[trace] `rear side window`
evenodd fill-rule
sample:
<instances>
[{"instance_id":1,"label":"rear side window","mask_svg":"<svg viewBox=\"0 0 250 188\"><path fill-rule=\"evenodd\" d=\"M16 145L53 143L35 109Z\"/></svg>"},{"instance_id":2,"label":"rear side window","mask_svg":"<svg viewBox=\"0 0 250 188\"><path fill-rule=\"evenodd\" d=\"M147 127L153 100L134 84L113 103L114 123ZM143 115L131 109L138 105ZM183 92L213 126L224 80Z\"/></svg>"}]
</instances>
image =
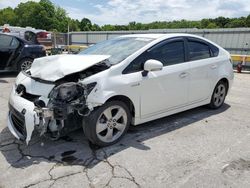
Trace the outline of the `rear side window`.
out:
<instances>
[{"instance_id":1,"label":"rear side window","mask_svg":"<svg viewBox=\"0 0 250 188\"><path fill-rule=\"evenodd\" d=\"M203 59L210 58L211 56L211 52L210 48L207 44L200 42L192 41L188 41L189 53L189 60L192 61Z\"/></svg>"},{"instance_id":2,"label":"rear side window","mask_svg":"<svg viewBox=\"0 0 250 188\"><path fill-rule=\"evenodd\" d=\"M218 56L219 54L219 49L215 46L211 44L210 46L211 48L213 58L214 57Z\"/></svg>"},{"instance_id":3,"label":"rear side window","mask_svg":"<svg viewBox=\"0 0 250 188\"><path fill-rule=\"evenodd\" d=\"M24 35L25 40L26 40L35 44L37 44L38 43L36 34L30 31L26 31Z\"/></svg>"}]
</instances>

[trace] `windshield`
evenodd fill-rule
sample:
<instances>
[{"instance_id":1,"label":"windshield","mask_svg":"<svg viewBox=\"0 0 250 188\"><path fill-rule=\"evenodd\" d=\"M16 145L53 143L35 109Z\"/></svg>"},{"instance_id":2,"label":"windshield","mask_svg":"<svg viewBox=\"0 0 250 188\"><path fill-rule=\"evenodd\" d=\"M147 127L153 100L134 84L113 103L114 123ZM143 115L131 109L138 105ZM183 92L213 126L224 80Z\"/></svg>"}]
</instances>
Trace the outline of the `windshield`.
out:
<instances>
[{"instance_id":1,"label":"windshield","mask_svg":"<svg viewBox=\"0 0 250 188\"><path fill-rule=\"evenodd\" d=\"M148 38L126 37L120 37L115 39L107 40L105 41L92 46L81 52L80 54L102 55L110 55L109 62L112 64L116 64L120 62L141 48L153 40L154 39Z\"/></svg>"}]
</instances>

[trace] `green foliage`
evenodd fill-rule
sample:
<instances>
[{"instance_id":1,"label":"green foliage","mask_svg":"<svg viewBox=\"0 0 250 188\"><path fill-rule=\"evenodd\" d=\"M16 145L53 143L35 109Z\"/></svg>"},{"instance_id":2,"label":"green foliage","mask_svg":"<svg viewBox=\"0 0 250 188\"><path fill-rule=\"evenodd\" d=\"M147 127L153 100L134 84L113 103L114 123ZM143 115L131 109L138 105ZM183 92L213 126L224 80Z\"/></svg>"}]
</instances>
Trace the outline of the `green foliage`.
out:
<instances>
[{"instance_id":1,"label":"green foliage","mask_svg":"<svg viewBox=\"0 0 250 188\"><path fill-rule=\"evenodd\" d=\"M226 27L231 28L246 27L247 25L246 18L244 17L239 18L235 19L237 18L230 19L232 20L230 22L226 24Z\"/></svg>"},{"instance_id":2,"label":"green foliage","mask_svg":"<svg viewBox=\"0 0 250 188\"><path fill-rule=\"evenodd\" d=\"M83 18L80 22L80 25L79 26L81 31L91 31L92 27L92 25L91 21L87 18Z\"/></svg>"},{"instance_id":3,"label":"green foliage","mask_svg":"<svg viewBox=\"0 0 250 188\"><path fill-rule=\"evenodd\" d=\"M10 7L0 10L0 25L7 24L5 23L11 24L11 25L16 23L16 16L14 10L11 8Z\"/></svg>"},{"instance_id":4,"label":"green foliage","mask_svg":"<svg viewBox=\"0 0 250 188\"><path fill-rule=\"evenodd\" d=\"M207 25L208 26L205 28L211 29L219 27L215 24L216 23L211 22Z\"/></svg>"},{"instance_id":5,"label":"green foliage","mask_svg":"<svg viewBox=\"0 0 250 188\"><path fill-rule=\"evenodd\" d=\"M246 18L246 22L245 20L246 24L246 27L250 27L250 16L249 14Z\"/></svg>"},{"instance_id":6,"label":"green foliage","mask_svg":"<svg viewBox=\"0 0 250 188\"><path fill-rule=\"evenodd\" d=\"M246 27L250 27L250 14L246 17L234 18L230 18L220 17L213 19L203 19L199 21L178 20L170 21L157 21L149 23L143 23L131 22L127 25L111 25L109 24L101 26L94 24L87 18L83 18L82 20L72 19L68 16L66 11L63 8L55 6L50 0L40 0L39 2L29 1L25 3L20 3L15 9L9 8L0 9L0 25L9 24L13 26L20 26L24 27L29 26L40 29L44 29L49 31L66 32L68 31L68 25L70 31L100 31L133 30L163 29L188 28L227 28Z\"/></svg>"},{"instance_id":7,"label":"green foliage","mask_svg":"<svg viewBox=\"0 0 250 188\"><path fill-rule=\"evenodd\" d=\"M68 24L72 23L71 19L68 17L66 12L63 8L59 7L55 7L54 17L53 21L54 19L53 27L51 28L55 29L60 32L67 32L68 30Z\"/></svg>"},{"instance_id":8,"label":"green foliage","mask_svg":"<svg viewBox=\"0 0 250 188\"><path fill-rule=\"evenodd\" d=\"M101 31L101 27L99 25L95 24L93 24L91 28L92 31Z\"/></svg>"},{"instance_id":9,"label":"green foliage","mask_svg":"<svg viewBox=\"0 0 250 188\"><path fill-rule=\"evenodd\" d=\"M80 29L79 24L80 24L79 20L70 19L69 22L69 27L70 31L80 31Z\"/></svg>"}]
</instances>

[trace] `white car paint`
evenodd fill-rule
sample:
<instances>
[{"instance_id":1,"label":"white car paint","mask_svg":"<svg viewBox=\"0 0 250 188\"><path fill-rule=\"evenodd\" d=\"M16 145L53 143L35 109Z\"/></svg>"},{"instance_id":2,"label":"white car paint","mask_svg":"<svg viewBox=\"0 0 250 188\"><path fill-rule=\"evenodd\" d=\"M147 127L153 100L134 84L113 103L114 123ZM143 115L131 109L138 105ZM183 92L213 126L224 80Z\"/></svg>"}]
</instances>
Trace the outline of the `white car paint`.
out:
<instances>
[{"instance_id":1,"label":"white car paint","mask_svg":"<svg viewBox=\"0 0 250 188\"><path fill-rule=\"evenodd\" d=\"M118 95L125 96L131 100L135 110L135 114L132 121L133 126L149 121L209 103L215 86L218 81L223 78L227 78L229 85L229 90L233 80L233 70L229 60L230 56L227 51L210 41L201 37L187 34L143 34L141 35L134 35L120 36L123 37L150 38L152 41L119 63L110 67L111 68L78 81L85 86L89 83L97 82L97 84L88 96L86 100L88 108L91 110L95 107L103 105L110 98ZM219 56L211 58L168 66L163 67L162 70L149 72L146 78L142 76L141 71L128 74L122 74L122 71L138 56L151 47L160 42L173 37L186 37L184 36L197 38L208 42L219 48ZM32 76L44 80L51 81L55 81L69 74L84 70L95 64L108 58L108 55L70 55L64 56L60 55L36 59L30 70ZM20 72L16 80L15 87L20 84L24 85L27 91L32 94L41 95L40 99L47 103L49 99L48 96L55 85L36 81ZM32 104L28 100L20 98L13 89L10 95L10 102L17 111L21 112L23 108L27 109L27 115L25 115L25 120L27 117L26 127L29 131L26 140L28 142L31 136L35 124L37 124L37 119ZM8 126L15 137L20 138L13 130L13 125L8 117Z\"/></svg>"},{"instance_id":2,"label":"white car paint","mask_svg":"<svg viewBox=\"0 0 250 188\"><path fill-rule=\"evenodd\" d=\"M110 57L109 55L87 55L83 56L69 55L56 55L52 56L49 56L41 58L35 59L30 70L31 74L34 78L39 78L43 80L52 81L52 82L64 77L65 76L79 71L84 70Z\"/></svg>"},{"instance_id":3,"label":"white car paint","mask_svg":"<svg viewBox=\"0 0 250 188\"><path fill-rule=\"evenodd\" d=\"M9 100L9 104L16 110L20 112L22 112L24 108L26 112L24 116L25 118L27 135L26 140L27 145L29 141L30 141L34 127L35 124L38 124L38 119L37 115L34 110L35 107L33 103L24 99L16 94L15 91L15 87L13 87ZM8 114L7 124L10 131L13 135L19 139L20 137L13 127L13 123L11 117L10 119L10 114Z\"/></svg>"}]
</instances>

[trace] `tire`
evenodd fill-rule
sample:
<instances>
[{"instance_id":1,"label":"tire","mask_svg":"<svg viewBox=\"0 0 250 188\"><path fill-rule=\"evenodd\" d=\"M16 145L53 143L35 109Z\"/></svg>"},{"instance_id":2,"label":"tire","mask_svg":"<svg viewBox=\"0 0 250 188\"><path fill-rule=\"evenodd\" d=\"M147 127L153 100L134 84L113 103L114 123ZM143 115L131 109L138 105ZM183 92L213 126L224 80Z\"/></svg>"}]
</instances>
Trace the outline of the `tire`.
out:
<instances>
[{"instance_id":1,"label":"tire","mask_svg":"<svg viewBox=\"0 0 250 188\"><path fill-rule=\"evenodd\" d=\"M100 146L106 146L111 145L119 141L127 131L131 122L131 114L127 105L120 101L110 101L99 107L90 113L90 115L83 119L83 128L85 135L92 144Z\"/></svg>"},{"instance_id":2,"label":"tire","mask_svg":"<svg viewBox=\"0 0 250 188\"><path fill-rule=\"evenodd\" d=\"M219 81L216 85L211 98L210 104L208 106L212 109L217 109L219 108L224 104L225 98L227 94L228 87L226 83L222 81Z\"/></svg>"},{"instance_id":3,"label":"tire","mask_svg":"<svg viewBox=\"0 0 250 188\"><path fill-rule=\"evenodd\" d=\"M22 71L26 72L31 66L33 61L33 59L29 58L25 58L23 59L18 62L17 69L18 72Z\"/></svg>"}]
</instances>

